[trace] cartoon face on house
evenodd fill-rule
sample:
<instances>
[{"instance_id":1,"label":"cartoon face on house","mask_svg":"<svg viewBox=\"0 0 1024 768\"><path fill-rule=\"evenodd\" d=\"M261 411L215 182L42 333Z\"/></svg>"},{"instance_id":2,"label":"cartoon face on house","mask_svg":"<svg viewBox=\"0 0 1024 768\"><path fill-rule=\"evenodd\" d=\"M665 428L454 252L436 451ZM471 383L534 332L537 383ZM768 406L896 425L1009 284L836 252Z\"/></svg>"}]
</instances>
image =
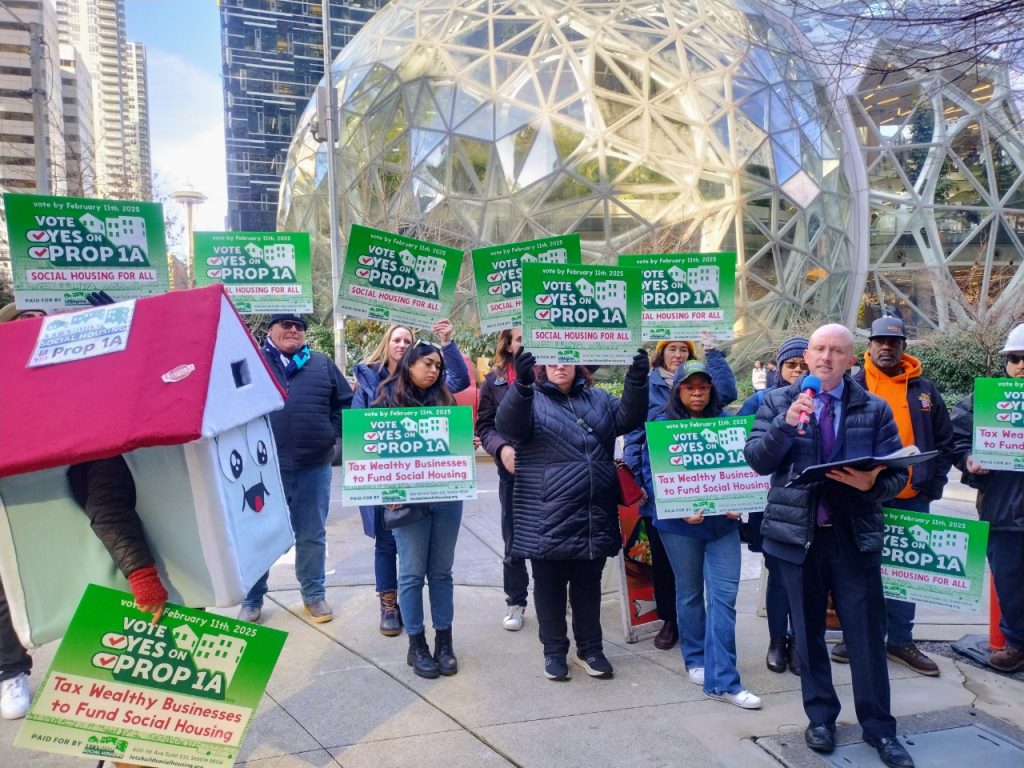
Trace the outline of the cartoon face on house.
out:
<instances>
[{"instance_id":1,"label":"cartoon face on house","mask_svg":"<svg viewBox=\"0 0 1024 768\"><path fill-rule=\"evenodd\" d=\"M220 472L226 482L222 483L222 490L227 493L228 511L232 516L244 518L249 515L260 515L266 512L278 512L286 509L279 477L276 452L271 434L269 420L266 416L253 420L240 427L226 431L215 438Z\"/></svg>"}]
</instances>

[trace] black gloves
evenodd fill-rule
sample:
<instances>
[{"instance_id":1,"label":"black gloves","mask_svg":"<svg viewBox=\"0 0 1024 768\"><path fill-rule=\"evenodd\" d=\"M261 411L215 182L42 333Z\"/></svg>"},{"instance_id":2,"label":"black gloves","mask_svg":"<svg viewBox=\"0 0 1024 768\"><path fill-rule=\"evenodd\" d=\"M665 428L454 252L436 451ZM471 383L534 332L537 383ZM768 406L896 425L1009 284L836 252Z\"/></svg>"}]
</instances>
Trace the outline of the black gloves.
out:
<instances>
[{"instance_id":1,"label":"black gloves","mask_svg":"<svg viewBox=\"0 0 1024 768\"><path fill-rule=\"evenodd\" d=\"M645 382L650 371L650 361L645 350L639 349L636 355L634 355L632 363L629 368L626 375L626 379L638 384Z\"/></svg>"},{"instance_id":2,"label":"black gloves","mask_svg":"<svg viewBox=\"0 0 1024 768\"><path fill-rule=\"evenodd\" d=\"M114 299L103 290L87 294L86 299L91 306L96 307L107 305L115 303Z\"/></svg>"},{"instance_id":3,"label":"black gloves","mask_svg":"<svg viewBox=\"0 0 1024 768\"><path fill-rule=\"evenodd\" d=\"M536 378L534 371L534 367L536 363L534 356L523 348L519 349L514 358L514 363L516 374L516 383L524 388L529 388L534 382Z\"/></svg>"}]
</instances>

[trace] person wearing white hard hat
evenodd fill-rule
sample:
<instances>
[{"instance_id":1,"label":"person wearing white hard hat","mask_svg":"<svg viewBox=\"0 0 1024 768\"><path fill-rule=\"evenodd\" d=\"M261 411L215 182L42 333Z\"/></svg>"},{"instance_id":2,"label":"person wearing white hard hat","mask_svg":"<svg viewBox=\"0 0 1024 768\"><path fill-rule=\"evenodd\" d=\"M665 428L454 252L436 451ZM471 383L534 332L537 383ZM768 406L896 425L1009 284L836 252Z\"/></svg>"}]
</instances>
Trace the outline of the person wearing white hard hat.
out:
<instances>
[{"instance_id":1,"label":"person wearing white hard hat","mask_svg":"<svg viewBox=\"0 0 1024 768\"><path fill-rule=\"evenodd\" d=\"M1002 615L1000 629L1006 639L1006 647L992 653L988 661L989 666L999 671L1011 673L1024 668L1024 554L1024 472L1018 471L985 469L975 462L971 453L972 447L974 404L972 395L966 398L955 408L952 416L958 467L965 472L963 482L978 489L977 506L979 518L990 524L987 554ZM1000 354L1004 355L1006 376L1017 379L1024 378L1024 322L1012 329Z\"/></svg>"}]
</instances>

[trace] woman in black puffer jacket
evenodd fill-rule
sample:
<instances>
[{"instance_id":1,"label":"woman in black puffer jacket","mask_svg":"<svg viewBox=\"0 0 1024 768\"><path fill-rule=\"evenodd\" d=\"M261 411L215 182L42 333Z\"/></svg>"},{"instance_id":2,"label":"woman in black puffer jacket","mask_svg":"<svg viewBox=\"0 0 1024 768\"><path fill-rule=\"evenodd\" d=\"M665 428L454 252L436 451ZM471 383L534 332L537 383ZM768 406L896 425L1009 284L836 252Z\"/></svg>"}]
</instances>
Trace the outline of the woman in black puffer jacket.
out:
<instances>
[{"instance_id":1,"label":"woman in black puffer jacket","mask_svg":"<svg viewBox=\"0 0 1024 768\"><path fill-rule=\"evenodd\" d=\"M616 555L622 544L617 510L618 490L613 454L615 438L643 424L647 413L649 360L643 349L635 356L625 379L622 401L590 385L590 373L580 365L546 365L535 376L533 355L520 349L515 358L516 381L500 405L496 419L497 431L516 444L516 478L513 500L514 531L511 555L531 559L540 640L544 648L546 677L555 680L569 679L567 656L569 643L565 618L567 585L573 618L573 630L577 651L574 661L594 677L611 677L613 670L604 655L600 622L601 576L606 558Z\"/></svg>"}]
</instances>

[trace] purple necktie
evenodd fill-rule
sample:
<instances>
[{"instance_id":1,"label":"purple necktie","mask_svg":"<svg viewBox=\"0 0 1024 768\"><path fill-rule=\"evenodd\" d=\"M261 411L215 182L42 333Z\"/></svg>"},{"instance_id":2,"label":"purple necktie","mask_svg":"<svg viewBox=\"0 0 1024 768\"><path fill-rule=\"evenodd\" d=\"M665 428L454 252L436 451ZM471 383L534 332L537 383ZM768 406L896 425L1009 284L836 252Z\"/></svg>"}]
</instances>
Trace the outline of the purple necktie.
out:
<instances>
[{"instance_id":1,"label":"purple necktie","mask_svg":"<svg viewBox=\"0 0 1024 768\"><path fill-rule=\"evenodd\" d=\"M822 399L823 407L818 421L819 427L821 454L821 462L826 463L832 460L832 456L835 446L836 439L834 421L834 397L826 393L822 393L818 396ZM817 525L821 526L830 524L830 515L827 504L823 498L819 500L817 512Z\"/></svg>"}]
</instances>

